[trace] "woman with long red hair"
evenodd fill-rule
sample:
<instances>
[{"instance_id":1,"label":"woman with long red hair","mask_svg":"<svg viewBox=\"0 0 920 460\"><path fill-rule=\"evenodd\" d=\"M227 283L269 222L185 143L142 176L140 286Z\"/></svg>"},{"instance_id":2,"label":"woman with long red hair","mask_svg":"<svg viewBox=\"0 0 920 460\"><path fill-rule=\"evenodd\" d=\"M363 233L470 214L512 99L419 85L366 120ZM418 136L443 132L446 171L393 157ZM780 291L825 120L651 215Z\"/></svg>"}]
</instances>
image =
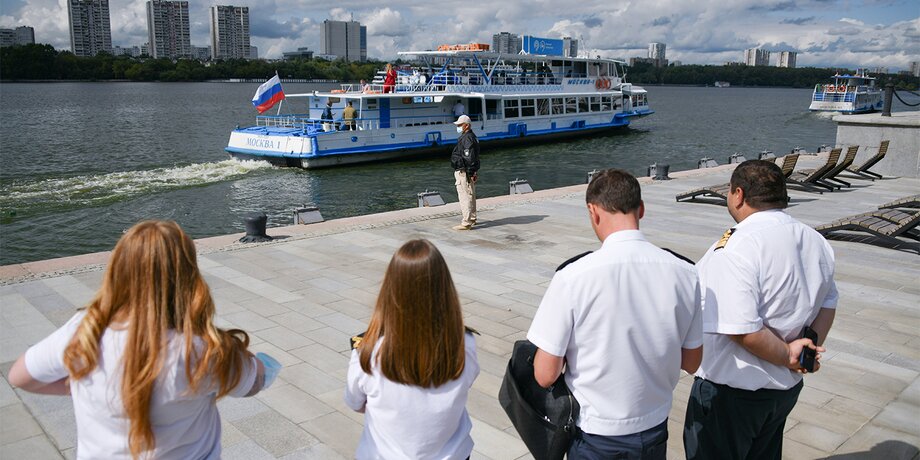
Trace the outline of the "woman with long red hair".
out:
<instances>
[{"instance_id":1,"label":"woman with long red hair","mask_svg":"<svg viewBox=\"0 0 920 460\"><path fill-rule=\"evenodd\" d=\"M224 396L252 396L264 387L265 366L247 350L249 338L242 330L223 330L214 326L215 305L198 268L194 243L175 222L149 221L138 223L126 232L114 248L101 287L89 305L51 335L29 349L14 364L8 377L11 384L29 392L73 396L77 428L77 458L123 459L136 458L215 459L220 457L220 420L215 401Z\"/></svg>"},{"instance_id":2,"label":"woman with long red hair","mask_svg":"<svg viewBox=\"0 0 920 460\"><path fill-rule=\"evenodd\" d=\"M388 266L368 329L361 339L355 338L347 377L345 403L354 410L365 413L364 429L356 454L357 459L467 459L472 452L471 421L465 407L470 389L479 372L474 337L464 326L458 295L443 257L434 245L425 239L406 242L394 255Z\"/></svg>"}]
</instances>

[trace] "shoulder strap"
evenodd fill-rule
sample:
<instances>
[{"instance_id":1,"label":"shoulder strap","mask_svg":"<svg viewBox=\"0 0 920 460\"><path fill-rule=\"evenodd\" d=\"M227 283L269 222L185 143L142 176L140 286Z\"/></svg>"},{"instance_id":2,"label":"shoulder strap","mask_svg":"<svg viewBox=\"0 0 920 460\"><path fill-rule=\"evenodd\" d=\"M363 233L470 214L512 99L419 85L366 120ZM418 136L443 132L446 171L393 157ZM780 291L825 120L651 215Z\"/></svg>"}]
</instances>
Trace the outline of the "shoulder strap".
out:
<instances>
[{"instance_id":1,"label":"shoulder strap","mask_svg":"<svg viewBox=\"0 0 920 460\"><path fill-rule=\"evenodd\" d=\"M570 264L592 253L594 251L587 251L571 258L567 260L558 266L555 271L560 271Z\"/></svg>"},{"instance_id":2,"label":"shoulder strap","mask_svg":"<svg viewBox=\"0 0 920 460\"><path fill-rule=\"evenodd\" d=\"M695 262L685 256L667 248L660 248L668 252L678 258L692 265L695 265Z\"/></svg>"}]
</instances>

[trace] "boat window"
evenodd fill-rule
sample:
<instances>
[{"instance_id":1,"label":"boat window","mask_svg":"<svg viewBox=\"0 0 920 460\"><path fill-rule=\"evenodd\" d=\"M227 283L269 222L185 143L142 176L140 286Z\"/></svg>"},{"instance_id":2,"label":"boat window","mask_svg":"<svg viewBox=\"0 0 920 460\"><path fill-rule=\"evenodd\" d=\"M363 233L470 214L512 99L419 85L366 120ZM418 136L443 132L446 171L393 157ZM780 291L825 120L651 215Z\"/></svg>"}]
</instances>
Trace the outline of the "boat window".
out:
<instances>
[{"instance_id":1,"label":"boat window","mask_svg":"<svg viewBox=\"0 0 920 460\"><path fill-rule=\"evenodd\" d=\"M601 99L601 110L603 111L607 111L611 110L612 104L612 97L610 96L602 96Z\"/></svg>"},{"instance_id":2,"label":"boat window","mask_svg":"<svg viewBox=\"0 0 920 460\"><path fill-rule=\"evenodd\" d=\"M578 97L578 111L582 113L590 111L589 110L588 101L588 97Z\"/></svg>"},{"instance_id":3,"label":"boat window","mask_svg":"<svg viewBox=\"0 0 920 460\"><path fill-rule=\"evenodd\" d=\"M564 102L563 98L552 98L552 112L554 115L559 114L565 114L564 106Z\"/></svg>"},{"instance_id":4,"label":"boat window","mask_svg":"<svg viewBox=\"0 0 920 460\"><path fill-rule=\"evenodd\" d=\"M564 99L566 99L565 108L565 113L576 113L577 111L576 98L574 97L568 97Z\"/></svg>"},{"instance_id":5,"label":"boat window","mask_svg":"<svg viewBox=\"0 0 920 460\"><path fill-rule=\"evenodd\" d=\"M372 110L377 109L377 104L378 100L375 98L371 99L366 99L367 109Z\"/></svg>"},{"instance_id":6,"label":"boat window","mask_svg":"<svg viewBox=\"0 0 920 460\"><path fill-rule=\"evenodd\" d=\"M498 117L499 111L498 106L499 100L495 99L486 99L486 110L488 119L493 119Z\"/></svg>"},{"instance_id":7,"label":"boat window","mask_svg":"<svg viewBox=\"0 0 920 460\"><path fill-rule=\"evenodd\" d=\"M599 96L594 96L590 97L590 111L595 112L597 112L601 110L600 98Z\"/></svg>"},{"instance_id":8,"label":"boat window","mask_svg":"<svg viewBox=\"0 0 920 460\"><path fill-rule=\"evenodd\" d=\"M519 101L514 99L505 99L504 102L504 118L515 118L519 116L518 108L519 104Z\"/></svg>"},{"instance_id":9,"label":"boat window","mask_svg":"<svg viewBox=\"0 0 920 460\"><path fill-rule=\"evenodd\" d=\"M535 99L521 99L521 117L531 117L535 115Z\"/></svg>"},{"instance_id":10,"label":"boat window","mask_svg":"<svg viewBox=\"0 0 920 460\"><path fill-rule=\"evenodd\" d=\"M542 116L549 115L549 109L550 103L549 105L550 100L545 98L537 100L537 114Z\"/></svg>"}]
</instances>

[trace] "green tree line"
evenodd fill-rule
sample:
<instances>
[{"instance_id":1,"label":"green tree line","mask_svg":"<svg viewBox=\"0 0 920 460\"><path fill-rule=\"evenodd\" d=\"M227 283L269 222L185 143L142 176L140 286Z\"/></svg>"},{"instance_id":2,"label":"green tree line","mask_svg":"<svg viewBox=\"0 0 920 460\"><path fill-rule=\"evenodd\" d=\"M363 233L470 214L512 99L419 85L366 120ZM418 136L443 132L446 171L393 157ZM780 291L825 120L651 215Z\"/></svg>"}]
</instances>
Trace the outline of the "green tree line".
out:
<instances>
[{"instance_id":1,"label":"green tree line","mask_svg":"<svg viewBox=\"0 0 920 460\"><path fill-rule=\"evenodd\" d=\"M115 56L105 53L90 57L78 57L68 51L58 51L46 43L21 46L0 48L0 78L7 81L24 80L108 80L157 81L200 81L216 79L245 78L268 78L277 72L284 78L313 79L327 79L345 81L370 80L385 63L374 61L362 62L328 61L320 59L269 62L264 60L252 60L234 59L205 63L195 60L185 60L155 59L144 57Z\"/></svg>"},{"instance_id":2,"label":"green tree line","mask_svg":"<svg viewBox=\"0 0 920 460\"><path fill-rule=\"evenodd\" d=\"M58 51L46 43L0 48L0 79L8 81L25 80L107 80L156 81L198 81L237 78L267 79L277 71L284 78L311 79L327 79L343 81L371 80L384 63L379 61L358 62L330 61L319 59L269 62L264 60L226 60L204 63L194 60L155 59L144 57L114 56L104 53L91 57L78 57L67 51ZM822 68L784 68L760 66L730 66L688 65L659 68L647 63L638 63L628 69L628 80L638 84L712 85L717 81L726 81L735 86L770 86L807 88L826 81L836 72L853 74L854 70ZM898 89L917 90L920 79L912 76L890 74L878 76L883 85L890 79Z\"/></svg>"},{"instance_id":3,"label":"green tree line","mask_svg":"<svg viewBox=\"0 0 920 460\"><path fill-rule=\"evenodd\" d=\"M637 63L627 69L627 77L630 82L641 84L713 85L717 81L727 81L733 86L764 86L806 88L814 87L814 85L827 83L835 73L854 75L855 69L816 68L812 67L796 68L784 68L764 66L753 66L735 65L729 66L687 65L658 68L648 63ZM896 89L916 90L920 81L916 76L892 74L877 75L869 74L878 78L880 86L890 81L895 84Z\"/></svg>"}]
</instances>

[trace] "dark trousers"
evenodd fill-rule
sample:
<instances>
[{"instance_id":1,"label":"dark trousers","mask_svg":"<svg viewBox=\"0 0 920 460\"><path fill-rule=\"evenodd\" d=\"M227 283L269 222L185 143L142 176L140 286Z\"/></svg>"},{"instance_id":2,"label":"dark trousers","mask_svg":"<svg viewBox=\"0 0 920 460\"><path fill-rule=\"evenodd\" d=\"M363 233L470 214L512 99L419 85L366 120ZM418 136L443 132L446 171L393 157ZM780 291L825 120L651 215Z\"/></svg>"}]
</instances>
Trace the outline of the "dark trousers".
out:
<instances>
[{"instance_id":1,"label":"dark trousers","mask_svg":"<svg viewBox=\"0 0 920 460\"><path fill-rule=\"evenodd\" d=\"M686 412L683 437L687 460L702 459L708 460L781 459L784 426L787 417L794 407L803 386L802 382L789 390L775 390L765 389L753 391L737 389L696 377L693 384Z\"/></svg>"},{"instance_id":2,"label":"dark trousers","mask_svg":"<svg viewBox=\"0 0 920 460\"><path fill-rule=\"evenodd\" d=\"M667 429L667 419L660 424L647 430L634 434L618 436L607 436L585 433L580 430L567 454L568 460L621 460L666 460L666 455L668 434Z\"/></svg>"}]
</instances>

